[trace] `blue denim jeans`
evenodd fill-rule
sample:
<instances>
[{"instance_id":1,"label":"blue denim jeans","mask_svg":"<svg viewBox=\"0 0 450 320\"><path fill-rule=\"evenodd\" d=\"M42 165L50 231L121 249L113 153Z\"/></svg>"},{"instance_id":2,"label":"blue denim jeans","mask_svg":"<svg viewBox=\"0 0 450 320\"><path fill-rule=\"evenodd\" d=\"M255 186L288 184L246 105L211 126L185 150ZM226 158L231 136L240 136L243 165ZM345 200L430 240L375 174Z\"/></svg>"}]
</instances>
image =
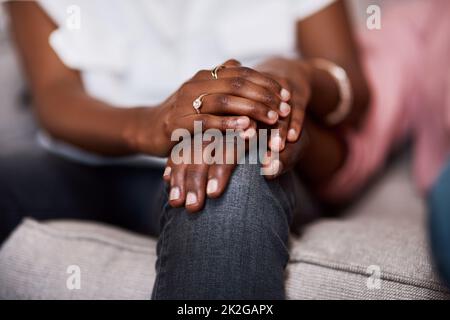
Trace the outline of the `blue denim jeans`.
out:
<instances>
[{"instance_id":1,"label":"blue denim jeans","mask_svg":"<svg viewBox=\"0 0 450 320\"><path fill-rule=\"evenodd\" d=\"M289 227L296 204L295 190L297 182L293 174L287 174L275 181L268 182L260 173L258 165L239 165L235 171L225 193L221 198L207 201L203 211L197 214L189 214L183 209L174 209L166 206L163 214L162 229L158 244L157 276L152 295L152 299L284 299L284 270L289 258L288 243Z\"/></svg>"},{"instance_id":2,"label":"blue denim jeans","mask_svg":"<svg viewBox=\"0 0 450 320\"><path fill-rule=\"evenodd\" d=\"M287 174L274 181L267 181L260 173L258 165L241 165L237 167L223 196L218 199L208 200L200 213L190 214L182 208L171 208L167 203L167 188L162 179L162 170L148 167L106 166L88 166L62 159L41 151L0 157L0 244L25 216L31 216L39 220L67 218L98 221L120 226L133 231L149 235L159 236L157 251L158 257L156 267L157 275L152 294L153 299L284 299L284 270L289 258L288 246L289 226L299 199L296 195L302 190L294 173Z\"/></svg>"},{"instance_id":3,"label":"blue denim jeans","mask_svg":"<svg viewBox=\"0 0 450 320\"><path fill-rule=\"evenodd\" d=\"M428 199L429 213L430 211L429 221L431 244L436 265L443 279L450 288L450 161L429 194Z\"/></svg>"}]
</instances>

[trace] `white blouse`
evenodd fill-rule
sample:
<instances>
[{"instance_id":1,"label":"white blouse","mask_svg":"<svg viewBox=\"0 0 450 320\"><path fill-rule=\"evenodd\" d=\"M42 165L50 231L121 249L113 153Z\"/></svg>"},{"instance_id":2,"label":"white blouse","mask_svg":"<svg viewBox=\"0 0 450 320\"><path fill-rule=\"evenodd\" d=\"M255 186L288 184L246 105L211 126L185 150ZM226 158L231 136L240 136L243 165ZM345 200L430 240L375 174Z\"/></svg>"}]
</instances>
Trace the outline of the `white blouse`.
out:
<instances>
[{"instance_id":1,"label":"white blouse","mask_svg":"<svg viewBox=\"0 0 450 320\"><path fill-rule=\"evenodd\" d=\"M209 69L231 58L237 59L249 67L271 55L292 56L295 52L295 23L315 13L335 0L138 0L37 0L40 5L56 24L57 28L50 36L50 45L65 65L80 72L85 89L92 96L118 107L151 106L163 101L183 83L201 69ZM92 163L105 162L104 158L92 155L51 139L43 134L40 141L54 151Z\"/></svg>"}]
</instances>

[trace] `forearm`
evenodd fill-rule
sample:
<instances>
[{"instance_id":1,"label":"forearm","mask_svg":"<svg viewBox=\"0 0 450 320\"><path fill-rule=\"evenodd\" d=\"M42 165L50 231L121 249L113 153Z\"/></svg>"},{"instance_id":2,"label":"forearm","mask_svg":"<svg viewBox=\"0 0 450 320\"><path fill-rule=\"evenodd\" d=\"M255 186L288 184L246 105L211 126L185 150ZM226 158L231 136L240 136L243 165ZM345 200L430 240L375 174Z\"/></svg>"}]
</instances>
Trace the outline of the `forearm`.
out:
<instances>
[{"instance_id":1,"label":"forearm","mask_svg":"<svg viewBox=\"0 0 450 320\"><path fill-rule=\"evenodd\" d=\"M36 113L43 128L52 136L92 152L112 156L127 155L139 152L155 155L161 153L161 136L154 138L154 124L158 123L157 108L137 108L123 109L114 107L90 97L85 91L79 72L65 66L49 45L49 38L51 34L57 27L54 23L45 13L38 4L32 1L12 1L7 3L11 22L11 30L19 53L22 59L23 66L34 101ZM151 141L145 145L145 149L141 148L142 133L136 132L145 125L150 126L146 132ZM159 143L159 149L154 147Z\"/></svg>"},{"instance_id":2,"label":"forearm","mask_svg":"<svg viewBox=\"0 0 450 320\"><path fill-rule=\"evenodd\" d=\"M35 97L36 111L38 118L43 128L53 137L67 142L92 152L109 156L118 156L129 155L139 152L138 144L136 140L136 128L142 112L144 112L143 108L117 108L92 98L76 86L65 83L59 83L40 90ZM146 113L151 113L151 108L147 108Z\"/></svg>"},{"instance_id":3,"label":"forearm","mask_svg":"<svg viewBox=\"0 0 450 320\"><path fill-rule=\"evenodd\" d=\"M324 184L341 168L345 161L347 153L347 146L340 132L333 127L327 127L325 120L327 116L335 111L340 101L339 88L335 78L328 72L314 67L314 64L304 60L301 64L308 70L309 79L311 87L311 95L306 110L307 117L304 124L304 129L309 141L306 151L303 156L299 161L298 169L303 178L314 187L319 187ZM351 127L355 128L359 126L366 112L370 97L367 83L358 66L348 66L342 66L347 73L352 89L352 100L351 111L339 125L339 127Z\"/></svg>"},{"instance_id":4,"label":"forearm","mask_svg":"<svg viewBox=\"0 0 450 320\"><path fill-rule=\"evenodd\" d=\"M318 68L314 62L314 58L308 59L299 58L297 59L287 59L280 57L278 58L272 58L257 66L258 70L270 73L274 73L286 79L294 90L296 90L307 100L305 105L306 113L310 115L319 123L326 124L326 120L327 116L336 111L341 100L339 86L337 80L329 71ZM334 63L344 69L348 77L351 89L351 100L350 111L338 126L357 127L364 118L370 99L370 94L367 82L358 61L349 61L340 64L330 60L330 63Z\"/></svg>"},{"instance_id":5,"label":"forearm","mask_svg":"<svg viewBox=\"0 0 450 320\"><path fill-rule=\"evenodd\" d=\"M359 49L353 33L350 16L346 7L345 1L337 1L324 10L306 19L299 21L297 25L297 46L303 60L311 65L311 61L318 58L327 60L343 68L347 73L353 92L353 100L350 113L341 124L345 126L358 126L364 118L370 98L368 86L359 57ZM312 96L310 102L310 111L319 120L331 112L335 111L340 97L338 92L335 80L329 73L313 68L311 74Z\"/></svg>"}]
</instances>

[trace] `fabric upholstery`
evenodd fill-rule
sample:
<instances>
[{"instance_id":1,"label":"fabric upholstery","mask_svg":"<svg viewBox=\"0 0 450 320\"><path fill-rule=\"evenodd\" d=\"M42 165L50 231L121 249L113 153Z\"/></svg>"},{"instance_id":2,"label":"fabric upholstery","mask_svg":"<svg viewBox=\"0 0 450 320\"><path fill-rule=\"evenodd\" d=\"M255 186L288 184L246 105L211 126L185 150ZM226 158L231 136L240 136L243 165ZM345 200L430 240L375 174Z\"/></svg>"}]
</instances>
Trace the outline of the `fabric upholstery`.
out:
<instances>
[{"instance_id":1,"label":"fabric upholstery","mask_svg":"<svg viewBox=\"0 0 450 320\"><path fill-rule=\"evenodd\" d=\"M407 167L404 163L395 168L359 203L344 217L317 221L306 228L300 238L293 238L291 242L291 260L288 266L286 285L288 297L292 299L450 299L450 294L441 284L433 269L428 252L428 240L426 234L426 217L422 202L411 187ZM0 299L149 299L155 275L154 269L156 240L139 236L103 225L64 221L41 223L27 219L0 249ZM24 86L14 54L4 34L0 34L0 153L13 152L17 149L34 143L35 126L28 111L19 107L19 98ZM71 265L79 265L81 272L81 290L68 290L66 284L68 277L67 268ZM368 289L368 266L378 266L381 273L380 289ZM366 0L352 1L359 6L354 11L364 23Z\"/></svg>"},{"instance_id":2,"label":"fabric upholstery","mask_svg":"<svg viewBox=\"0 0 450 320\"><path fill-rule=\"evenodd\" d=\"M407 163L401 162L392 168L384 178L356 205L343 217L323 219L308 226L300 237L291 239L291 256L287 272L286 287L289 299L450 299L450 294L438 280L429 256L425 212L422 203L410 186ZM156 240L140 236L107 226L76 222L58 221L42 223L27 219L12 235L0 250L0 299L149 299L155 275L154 269ZM68 290L65 284L70 275L66 272L69 265L79 265L81 273L81 290ZM367 286L370 275L369 266L379 267L380 275L379 289Z\"/></svg>"}]
</instances>

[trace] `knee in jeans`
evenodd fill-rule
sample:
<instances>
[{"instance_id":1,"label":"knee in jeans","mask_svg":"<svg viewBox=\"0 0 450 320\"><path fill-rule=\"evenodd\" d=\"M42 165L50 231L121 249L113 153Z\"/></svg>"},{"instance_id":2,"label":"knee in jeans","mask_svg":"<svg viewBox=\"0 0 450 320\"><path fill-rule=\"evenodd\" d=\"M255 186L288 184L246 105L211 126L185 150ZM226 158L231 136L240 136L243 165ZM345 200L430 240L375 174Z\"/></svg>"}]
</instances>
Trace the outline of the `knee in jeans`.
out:
<instances>
[{"instance_id":1,"label":"knee in jeans","mask_svg":"<svg viewBox=\"0 0 450 320\"><path fill-rule=\"evenodd\" d=\"M170 210L163 220L163 232L168 238L162 237L161 244L166 239L166 245L169 251L174 252L178 255L191 257L196 256L204 257L207 252L213 253L217 259L225 257L239 257L254 258L256 262L266 258L286 263L289 256L287 246L289 227L287 216L276 195L272 194L268 183L264 177L260 175L260 165L245 165L237 167L226 191L219 199L209 199L201 212L193 214L187 212L181 208Z\"/></svg>"},{"instance_id":2,"label":"knee in jeans","mask_svg":"<svg viewBox=\"0 0 450 320\"><path fill-rule=\"evenodd\" d=\"M201 214L209 226L213 224L218 226L217 235L220 237L224 237L230 240L234 239L245 240L257 239L260 241L265 241L270 233L287 234L288 226L285 210L280 204L280 200L273 194L268 182L260 172L260 165L238 165L231 178L228 186L221 198L207 202L205 208Z\"/></svg>"},{"instance_id":3,"label":"knee in jeans","mask_svg":"<svg viewBox=\"0 0 450 320\"><path fill-rule=\"evenodd\" d=\"M261 243L267 240L270 234L285 239L288 234L289 226L286 208L282 205L283 199L279 199L269 184L274 182L268 182L260 172L260 165L238 165L235 170L223 195L217 199L208 199L202 212L192 214L188 213L181 208L172 210L167 217L163 219L163 225L171 224L171 234L188 234L197 237L200 241L206 237L210 243L216 240L220 243L237 241L241 243L255 238Z\"/></svg>"},{"instance_id":4,"label":"knee in jeans","mask_svg":"<svg viewBox=\"0 0 450 320\"><path fill-rule=\"evenodd\" d=\"M237 166L230 179L226 190L222 196L226 205L243 207L244 206L251 206L247 209L258 209L262 205L264 201L259 201L259 203L255 203L257 199L264 200L264 197L269 195L271 191L268 185L268 182L260 172L260 165L252 164L244 164ZM252 214L256 214L255 210L250 210Z\"/></svg>"}]
</instances>

